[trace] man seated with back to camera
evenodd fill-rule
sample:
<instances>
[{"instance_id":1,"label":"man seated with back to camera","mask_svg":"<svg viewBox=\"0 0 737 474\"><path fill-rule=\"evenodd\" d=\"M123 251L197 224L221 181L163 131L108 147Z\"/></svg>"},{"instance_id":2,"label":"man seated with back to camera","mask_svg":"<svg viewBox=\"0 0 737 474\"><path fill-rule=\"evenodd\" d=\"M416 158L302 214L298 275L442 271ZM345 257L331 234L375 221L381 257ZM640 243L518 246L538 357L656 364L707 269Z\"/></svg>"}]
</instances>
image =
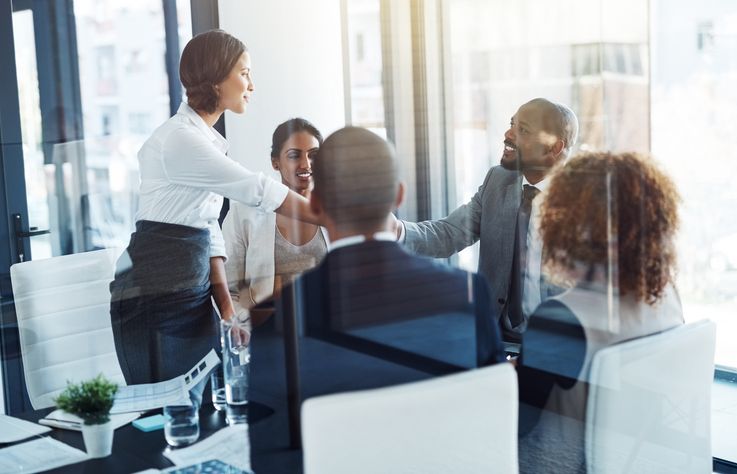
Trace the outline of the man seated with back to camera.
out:
<instances>
[{"instance_id":1,"label":"man seated with back to camera","mask_svg":"<svg viewBox=\"0 0 737 474\"><path fill-rule=\"evenodd\" d=\"M402 201L403 187L398 178L396 158L393 147L374 133L362 128L346 127L334 133L325 140L313 163L314 189L310 198L311 207L324 223L331 242L328 254L321 264L299 277L290 288L286 287L276 303L277 308L295 308L305 321L307 334L318 338L352 328L370 326L431 316L461 314L474 316L477 347L477 363L493 363L505 360L497 323L491 318L488 286L482 276L455 269L427 258L416 256L403 249L391 231L389 215Z\"/></svg>"}]
</instances>

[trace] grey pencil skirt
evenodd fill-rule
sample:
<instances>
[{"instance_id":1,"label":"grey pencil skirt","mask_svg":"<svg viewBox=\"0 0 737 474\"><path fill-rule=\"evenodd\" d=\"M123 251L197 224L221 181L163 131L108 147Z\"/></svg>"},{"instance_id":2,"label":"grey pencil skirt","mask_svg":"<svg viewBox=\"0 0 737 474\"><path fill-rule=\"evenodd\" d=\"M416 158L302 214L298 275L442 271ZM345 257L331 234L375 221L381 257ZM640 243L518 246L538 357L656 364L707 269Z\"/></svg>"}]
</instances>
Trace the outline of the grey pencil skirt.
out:
<instances>
[{"instance_id":1,"label":"grey pencil skirt","mask_svg":"<svg viewBox=\"0 0 737 474\"><path fill-rule=\"evenodd\" d=\"M210 239L209 230L149 221L138 221L128 247L117 262L115 279L110 283L111 299L111 320L118 359L127 383L136 384L156 382L176 377L188 370L218 343L217 315L212 304L209 277L209 253Z\"/></svg>"}]
</instances>

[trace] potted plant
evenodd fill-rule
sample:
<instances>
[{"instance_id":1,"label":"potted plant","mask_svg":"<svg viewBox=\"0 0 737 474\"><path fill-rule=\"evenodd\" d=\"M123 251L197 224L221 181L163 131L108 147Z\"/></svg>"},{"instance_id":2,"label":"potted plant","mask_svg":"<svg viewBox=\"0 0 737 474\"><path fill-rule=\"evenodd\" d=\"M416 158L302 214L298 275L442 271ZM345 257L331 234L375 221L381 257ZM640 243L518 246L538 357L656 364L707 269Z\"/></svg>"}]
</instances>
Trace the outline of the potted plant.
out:
<instances>
[{"instance_id":1,"label":"potted plant","mask_svg":"<svg viewBox=\"0 0 737 474\"><path fill-rule=\"evenodd\" d=\"M98 458L110 455L112 450L113 428L109 415L118 386L108 380L101 374L93 379L79 384L68 383L67 387L55 400L57 407L66 412L80 417L83 421L82 432L87 454L92 458Z\"/></svg>"}]
</instances>

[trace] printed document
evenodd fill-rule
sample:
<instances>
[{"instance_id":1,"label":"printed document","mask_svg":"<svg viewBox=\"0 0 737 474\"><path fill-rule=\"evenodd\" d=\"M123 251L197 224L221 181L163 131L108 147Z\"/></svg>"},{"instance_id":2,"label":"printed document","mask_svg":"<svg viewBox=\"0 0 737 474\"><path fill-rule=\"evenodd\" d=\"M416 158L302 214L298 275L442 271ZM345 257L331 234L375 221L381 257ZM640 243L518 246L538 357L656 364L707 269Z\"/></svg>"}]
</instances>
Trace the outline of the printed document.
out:
<instances>
[{"instance_id":1,"label":"printed document","mask_svg":"<svg viewBox=\"0 0 737 474\"><path fill-rule=\"evenodd\" d=\"M85 461L88 457L86 453L49 437L43 437L34 440L0 449L0 472L7 473L29 474L48 470L67 465Z\"/></svg>"},{"instance_id":2,"label":"printed document","mask_svg":"<svg viewBox=\"0 0 737 474\"><path fill-rule=\"evenodd\" d=\"M39 435L51 430L49 428L27 421L5 415L0 415L0 443L7 443L19 441L29 437Z\"/></svg>"},{"instance_id":3,"label":"printed document","mask_svg":"<svg viewBox=\"0 0 737 474\"><path fill-rule=\"evenodd\" d=\"M141 412L164 407L170 405L191 405L189 390L206 377L213 368L220 364L220 360L216 353L213 349L187 373L166 381L155 383L124 386L118 388L111 413Z\"/></svg>"},{"instance_id":4,"label":"printed document","mask_svg":"<svg viewBox=\"0 0 737 474\"><path fill-rule=\"evenodd\" d=\"M47 415L38 421L39 424L58 428L76 431L81 431L83 420L75 415L67 413L59 409L57 409ZM116 414L110 416L113 428L116 429L129 423L139 417L141 413L135 412L130 413Z\"/></svg>"}]
</instances>

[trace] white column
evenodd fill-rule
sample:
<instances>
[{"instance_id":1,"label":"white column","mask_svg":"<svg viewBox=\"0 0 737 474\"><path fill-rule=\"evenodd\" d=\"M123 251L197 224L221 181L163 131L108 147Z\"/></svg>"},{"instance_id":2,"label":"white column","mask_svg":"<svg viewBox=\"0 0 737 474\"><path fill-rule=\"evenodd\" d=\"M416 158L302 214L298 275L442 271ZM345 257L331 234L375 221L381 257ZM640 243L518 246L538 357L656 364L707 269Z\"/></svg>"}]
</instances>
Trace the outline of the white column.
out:
<instances>
[{"instance_id":1,"label":"white column","mask_svg":"<svg viewBox=\"0 0 737 474\"><path fill-rule=\"evenodd\" d=\"M279 176L270 167L270 153L271 135L278 124L290 118L298 116L310 120L325 136L345 125L343 70L342 62L340 0L219 0L220 27L245 42L251 55L255 92L245 114L239 115L226 112L226 132L230 147L229 155L253 171L270 171L273 177Z\"/></svg>"}]
</instances>

